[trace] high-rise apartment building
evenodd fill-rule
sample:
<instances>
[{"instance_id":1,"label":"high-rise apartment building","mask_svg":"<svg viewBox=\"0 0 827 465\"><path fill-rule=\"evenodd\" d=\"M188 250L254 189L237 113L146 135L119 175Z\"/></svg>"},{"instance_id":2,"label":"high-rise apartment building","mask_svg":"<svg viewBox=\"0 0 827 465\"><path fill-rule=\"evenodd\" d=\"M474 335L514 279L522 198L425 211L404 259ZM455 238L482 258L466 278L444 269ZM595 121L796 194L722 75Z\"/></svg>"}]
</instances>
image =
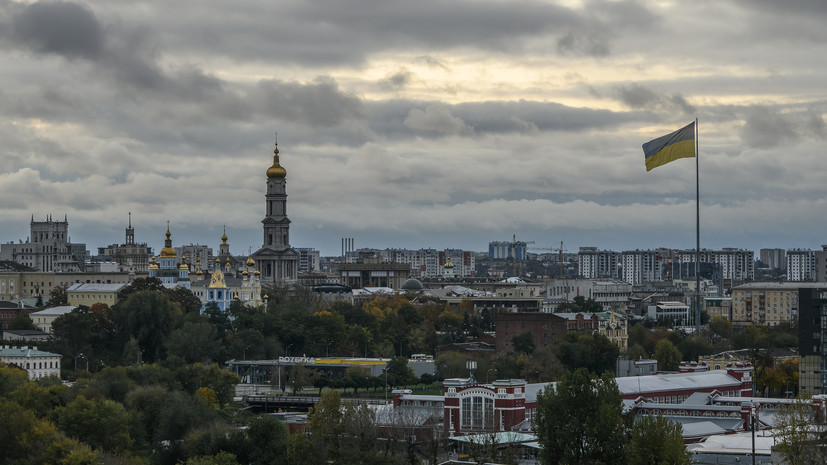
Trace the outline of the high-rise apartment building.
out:
<instances>
[{"instance_id":1,"label":"high-rise apartment building","mask_svg":"<svg viewBox=\"0 0 827 465\"><path fill-rule=\"evenodd\" d=\"M789 249L786 253L786 259L787 281L796 282L816 281L816 252L809 249Z\"/></svg>"},{"instance_id":2,"label":"high-rise apartment building","mask_svg":"<svg viewBox=\"0 0 827 465\"><path fill-rule=\"evenodd\" d=\"M586 278L613 278L620 279L620 267L622 255L618 252L603 250L598 250L597 247L580 247L578 255L579 276Z\"/></svg>"},{"instance_id":3,"label":"high-rise apartment building","mask_svg":"<svg viewBox=\"0 0 827 465\"><path fill-rule=\"evenodd\" d=\"M786 255L784 249L774 248L767 248L763 249L760 249L760 261L764 263L768 267L772 269L778 268L782 269L786 269Z\"/></svg>"}]
</instances>

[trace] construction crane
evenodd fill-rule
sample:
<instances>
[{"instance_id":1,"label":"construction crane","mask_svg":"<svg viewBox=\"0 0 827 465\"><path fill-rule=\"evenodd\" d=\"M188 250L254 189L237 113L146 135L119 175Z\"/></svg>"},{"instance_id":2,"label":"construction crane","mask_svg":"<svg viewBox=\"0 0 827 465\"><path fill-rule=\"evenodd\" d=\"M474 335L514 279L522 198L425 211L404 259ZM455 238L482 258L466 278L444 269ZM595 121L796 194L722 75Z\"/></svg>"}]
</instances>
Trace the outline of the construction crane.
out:
<instances>
[{"instance_id":1,"label":"construction crane","mask_svg":"<svg viewBox=\"0 0 827 465\"><path fill-rule=\"evenodd\" d=\"M560 274L560 278L564 278L564 264L563 255L566 250L563 245L563 241L561 240L560 246L558 249L554 249L554 250L559 252L559 258Z\"/></svg>"},{"instance_id":2,"label":"construction crane","mask_svg":"<svg viewBox=\"0 0 827 465\"><path fill-rule=\"evenodd\" d=\"M559 257L560 277L564 277L564 267L563 252L567 250L563 246L563 241L561 241L559 248L555 248L533 247L529 248L529 250L541 250L555 252L559 252Z\"/></svg>"},{"instance_id":3,"label":"construction crane","mask_svg":"<svg viewBox=\"0 0 827 465\"><path fill-rule=\"evenodd\" d=\"M513 266L512 272L513 276L517 277L522 275L522 258L519 259L519 275L518 271L517 244L527 246L527 244L534 244L536 241L516 241L516 234L514 234L513 239L510 244L511 246L511 253L513 261Z\"/></svg>"}]
</instances>

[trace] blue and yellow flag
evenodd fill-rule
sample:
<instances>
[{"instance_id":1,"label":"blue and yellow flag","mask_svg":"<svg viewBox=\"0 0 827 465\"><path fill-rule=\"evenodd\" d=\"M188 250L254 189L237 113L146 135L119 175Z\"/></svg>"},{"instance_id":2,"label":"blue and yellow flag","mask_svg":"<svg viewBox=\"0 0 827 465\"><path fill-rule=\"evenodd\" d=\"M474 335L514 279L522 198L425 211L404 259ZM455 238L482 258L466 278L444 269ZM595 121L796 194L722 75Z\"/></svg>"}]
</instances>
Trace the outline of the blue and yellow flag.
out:
<instances>
[{"instance_id":1,"label":"blue and yellow flag","mask_svg":"<svg viewBox=\"0 0 827 465\"><path fill-rule=\"evenodd\" d=\"M643 149L645 156L646 171L649 171L656 167L666 164L677 159L695 157L695 122L690 124L676 131L643 144Z\"/></svg>"}]
</instances>

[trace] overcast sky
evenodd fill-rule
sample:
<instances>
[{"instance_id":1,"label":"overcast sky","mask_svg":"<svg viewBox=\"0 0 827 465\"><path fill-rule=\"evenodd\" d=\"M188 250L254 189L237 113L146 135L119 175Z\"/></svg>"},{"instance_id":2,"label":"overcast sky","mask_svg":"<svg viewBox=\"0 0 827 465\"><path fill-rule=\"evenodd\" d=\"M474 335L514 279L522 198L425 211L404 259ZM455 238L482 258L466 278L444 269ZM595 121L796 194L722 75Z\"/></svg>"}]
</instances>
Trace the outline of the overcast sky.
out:
<instances>
[{"instance_id":1,"label":"overcast sky","mask_svg":"<svg viewBox=\"0 0 827 465\"><path fill-rule=\"evenodd\" d=\"M0 1L0 241L27 239L30 219L68 216L71 239L95 248L123 241L129 211L139 240L160 251L169 220L175 246L199 242L217 248L225 224L234 255L261 247L266 170L271 164L276 131L287 182L292 246L320 248L323 255L339 254L341 237L353 237L357 247L456 248L485 251L489 241L516 238L573 252L585 245L608 250L695 247L695 162L684 158L646 173L641 145L700 118L701 247L818 248L827 241L827 195L824 116L827 109L827 3L822 0L660 1L538 1L256 0L232 3L224 0L34 2Z\"/></svg>"}]
</instances>

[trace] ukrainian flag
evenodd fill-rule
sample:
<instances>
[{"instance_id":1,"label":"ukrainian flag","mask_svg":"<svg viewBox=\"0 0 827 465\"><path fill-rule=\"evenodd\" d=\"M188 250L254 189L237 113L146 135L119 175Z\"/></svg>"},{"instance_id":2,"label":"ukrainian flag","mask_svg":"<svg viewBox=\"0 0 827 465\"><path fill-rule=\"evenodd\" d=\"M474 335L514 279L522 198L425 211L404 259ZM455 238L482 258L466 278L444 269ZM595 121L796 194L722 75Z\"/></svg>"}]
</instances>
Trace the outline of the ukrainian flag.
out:
<instances>
[{"instance_id":1,"label":"ukrainian flag","mask_svg":"<svg viewBox=\"0 0 827 465\"><path fill-rule=\"evenodd\" d=\"M695 122L690 124L676 131L643 144L643 149L645 156L646 171L649 171L656 167L666 164L677 159L695 157Z\"/></svg>"}]
</instances>

